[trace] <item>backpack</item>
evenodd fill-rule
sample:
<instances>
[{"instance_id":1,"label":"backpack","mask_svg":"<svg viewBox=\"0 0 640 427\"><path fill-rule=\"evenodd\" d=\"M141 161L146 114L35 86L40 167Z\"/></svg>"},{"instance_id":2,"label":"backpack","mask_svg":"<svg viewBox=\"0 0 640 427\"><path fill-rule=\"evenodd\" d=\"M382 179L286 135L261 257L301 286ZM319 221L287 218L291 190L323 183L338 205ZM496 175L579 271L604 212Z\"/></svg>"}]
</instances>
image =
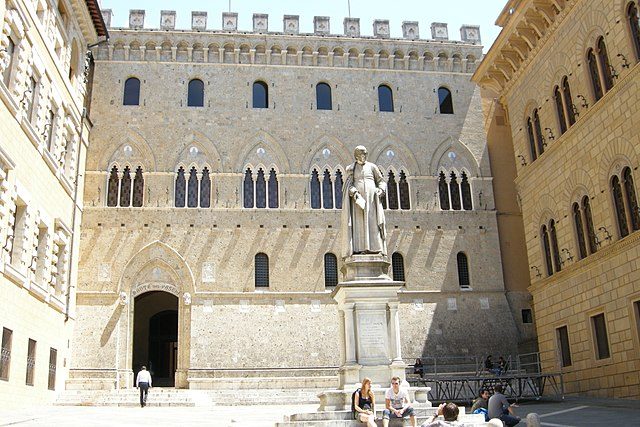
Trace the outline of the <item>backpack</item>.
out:
<instances>
[{"instance_id":1,"label":"backpack","mask_svg":"<svg viewBox=\"0 0 640 427\"><path fill-rule=\"evenodd\" d=\"M485 422L488 422L489 420L488 410L484 408L479 408L474 411L473 410L473 414L483 414L485 418Z\"/></svg>"},{"instance_id":2,"label":"backpack","mask_svg":"<svg viewBox=\"0 0 640 427\"><path fill-rule=\"evenodd\" d=\"M351 410L355 415L355 398L357 393L360 393L361 389L359 388L352 393L351 400Z\"/></svg>"}]
</instances>

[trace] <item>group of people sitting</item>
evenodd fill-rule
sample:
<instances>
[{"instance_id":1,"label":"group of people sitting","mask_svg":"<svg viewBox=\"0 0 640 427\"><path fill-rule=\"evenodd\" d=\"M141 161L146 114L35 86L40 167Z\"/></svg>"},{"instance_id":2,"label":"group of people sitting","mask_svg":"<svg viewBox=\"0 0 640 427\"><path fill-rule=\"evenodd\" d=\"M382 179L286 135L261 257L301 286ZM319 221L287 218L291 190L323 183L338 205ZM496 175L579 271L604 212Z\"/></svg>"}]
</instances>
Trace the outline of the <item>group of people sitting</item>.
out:
<instances>
[{"instance_id":1,"label":"group of people sitting","mask_svg":"<svg viewBox=\"0 0 640 427\"><path fill-rule=\"evenodd\" d=\"M519 423L520 419L513 412L513 405L509 404L506 398L502 393L503 389L501 385L496 385L494 394L490 397L488 390L482 389L479 394L479 398L473 403L472 412L484 414L487 421L494 422L496 426L512 427ZM401 388L401 381L399 377L393 377L391 381L391 387L385 391L385 408L383 412L383 427L389 427L389 419L399 419L410 418L412 427L417 427L417 421L408 392L405 387ZM371 387L371 382L370 378L364 378L361 387L354 392L352 398L352 410L355 419L363 423L368 427L376 427L375 395ZM438 408L431 419L423 423L420 427L435 427L458 426L464 425L458 421L459 409L455 403L443 403ZM438 418L442 416L443 420Z\"/></svg>"},{"instance_id":2,"label":"group of people sitting","mask_svg":"<svg viewBox=\"0 0 640 427\"><path fill-rule=\"evenodd\" d=\"M488 355L484 362L484 367L486 371L492 373L496 375L501 375L507 372L508 368L508 364L504 357L500 356L497 363L494 363L491 355Z\"/></svg>"}]
</instances>

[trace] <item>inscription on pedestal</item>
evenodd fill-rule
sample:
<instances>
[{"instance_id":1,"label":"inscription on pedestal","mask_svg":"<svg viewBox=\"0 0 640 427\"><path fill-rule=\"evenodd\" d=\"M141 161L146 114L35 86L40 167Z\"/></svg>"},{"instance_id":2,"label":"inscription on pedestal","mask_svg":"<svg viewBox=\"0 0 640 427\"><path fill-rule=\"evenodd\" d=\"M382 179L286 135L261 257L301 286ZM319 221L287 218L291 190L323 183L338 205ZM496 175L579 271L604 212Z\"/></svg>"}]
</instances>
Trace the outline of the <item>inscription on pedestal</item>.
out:
<instances>
[{"instance_id":1,"label":"inscription on pedestal","mask_svg":"<svg viewBox=\"0 0 640 427\"><path fill-rule=\"evenodd\" d=\"M362 364L366 364L367 361L378 361L382 359L389 360L388 343L388 337L386 317L386 312L364 312L358 314L358 323L357 336L359 353L358 361Z\"/></svg>"}]
</instances>

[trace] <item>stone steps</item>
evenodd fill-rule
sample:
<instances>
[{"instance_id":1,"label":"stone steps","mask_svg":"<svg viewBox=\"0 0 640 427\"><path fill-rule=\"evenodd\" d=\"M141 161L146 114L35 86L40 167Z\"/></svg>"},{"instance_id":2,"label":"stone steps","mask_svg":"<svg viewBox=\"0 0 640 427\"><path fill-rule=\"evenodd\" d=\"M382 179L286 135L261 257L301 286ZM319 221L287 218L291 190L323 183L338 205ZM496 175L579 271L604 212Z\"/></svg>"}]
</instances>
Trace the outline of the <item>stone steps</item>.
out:
<instances>
[{"instance_id":1,"label":"stone steps","mask_svg":"<svg viewBox=\"0 0 640 427\"><path fill-rule=\"evenodd\" d=\"M292 416L285 417L284 421L276 423L274 427L362 427L363 424L353 419L351 411L330 411L328 412L323 412L303 414L296 414ZM458 419L465 426L485 426L489 424L484 422L484 416L472 414L461 414ZM435 408L428 410L428 414L416 413L417 424L420 425L427 421L431 421L433 412ZM403 420L391 420L390 427L410 426L410 419ZM382 411L376 411L379 418L377 421L378 426L382 426Z\"/></svg>"}]
</instances>

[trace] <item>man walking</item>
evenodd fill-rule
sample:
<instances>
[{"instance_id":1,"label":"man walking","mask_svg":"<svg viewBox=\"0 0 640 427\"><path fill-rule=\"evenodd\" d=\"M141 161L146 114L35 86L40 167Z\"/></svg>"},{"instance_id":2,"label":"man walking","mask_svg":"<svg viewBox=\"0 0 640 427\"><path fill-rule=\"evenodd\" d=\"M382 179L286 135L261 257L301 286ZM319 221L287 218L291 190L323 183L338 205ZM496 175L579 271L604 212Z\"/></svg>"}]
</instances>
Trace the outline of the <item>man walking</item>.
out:
<instances>
[{"instance_id":1,"label":"man walking","mask_svg":"<svg viewBox=\"0 0 640 427\"><path fill-rule=\"evenodd\" d=\"M146 406L146 403L149 389L152 385L152 381L150 373L146 370L146 366L142 366L142 367L137 376L136 382L136 386L140 389L140 403L141 407Z\"/></svg>"}]
</instances>

